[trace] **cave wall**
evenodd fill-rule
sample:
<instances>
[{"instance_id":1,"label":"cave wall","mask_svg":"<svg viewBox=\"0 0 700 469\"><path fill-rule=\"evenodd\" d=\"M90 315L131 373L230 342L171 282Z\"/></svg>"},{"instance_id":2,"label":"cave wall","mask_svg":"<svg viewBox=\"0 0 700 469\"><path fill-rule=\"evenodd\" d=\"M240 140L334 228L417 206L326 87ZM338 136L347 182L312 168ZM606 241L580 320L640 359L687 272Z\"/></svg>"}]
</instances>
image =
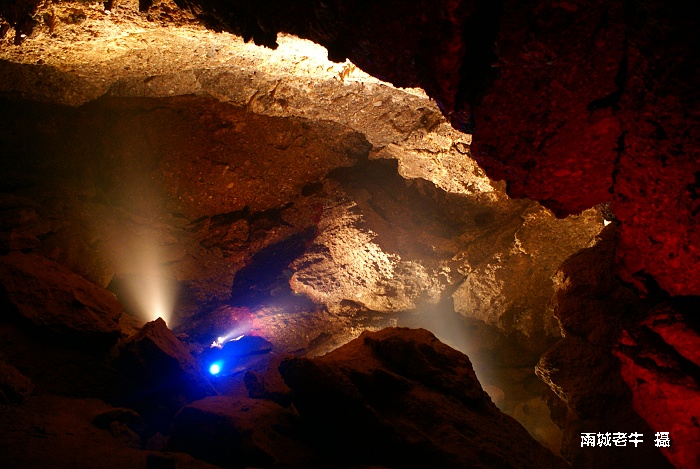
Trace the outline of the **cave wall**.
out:
<instances>
[{"instance_id":1,"label":"cave wall","mask_svg":"<svg viewBox=\"0 0 700 469\"><path fill-rule=\"evenodd\" d=\"M508 195L536 199L561 217L607 201L620 226L615 261L616 273L639 294L649 296L649 303L632 309L642 313L637 324L628 324L615 352L622 362L622 376L631 389L635 408L655 430L663 430L673 422L661 419L654 400L663 397L671 414L686 389L694 397L697 383L692 362L697 345L691 307L676 307L671 314L659 304L671 296L698 295L698 174L695 82L697 32L688 2L637 1L627 2L493 2L414 2L409 5L368 6L365 2L266 3L181 1L191 11L172 9L179 22L201 18L214 28L232 30L260 44L276 47L278 31L291 32L326 46L332 59L342 61L346 57L369 73L400 86L422 86L455 128L475 134L471 153L489 177L506 181ZM2 34L5 43L23 47L24 64L3 61L3 90L78 106L101 95L154 97L168 94L209 93L266 115L303 110L293 98L299 83L269 81L260 94L260 75L213 73L208 65L178 74L167 68L146 75L143 68L132 76L104 80L104 71L82 81L71 81L77 71L60 67L61 53L48 65L31 40L69 34L99 9L80 9L71 17L31 16L36 2L4 2ZM324 103L342 110L332 119L355 130L365 124L364 137L379 150L369 157L397 159L399 174L413 178L432 172L448 174L427 178L449 193L475 194L474 185L485 184L480 176L463 185L448 177L460 154L468 152L464 142L456 145L449 162L441 151L424 151L415 135L438 125L434 110L424 108L419 126L410 128L411 119L389 119L391 126L375 128L347 116L356 110L351 99L334 99ZM141 2L142 14L154 21L169 21L164 3ZM37 202L10 200L9 211L32 222ZM665 360L663 366L652 366L643 356L673 349L684 359ZM396 129L407 123L411 152L396 151ZM679 468L693 460L692 451L674 450L667 455ZM670 348L647 340L650 330L662 337L671 323L682 329L664 339ZM367 109L381 116L386 99L372 96ZM329 91L308 83L310 100L329 95ZM293 279L299 290L312 291L300 265L301 274ZM37 247L34 239L14 239L16 249ZM129 60L144 63L156 57L138 51ZM675 372L688 383L682 391L673 390ZM221 56L214 46L202 55L204 62ZM340 68L330 75L343 84L348 70ZM562 329L571 336L588 336L588 330L569 331L563 322ZM202 221L212 233L221 227L212 219ZM656 307L661 311L659 320L643 318ZM112 61L107 74L114 78L120 60ZM241 234L227 226L223 241ZM227 222L244 224L245 216L233 215ZM125 15L123 21L140 21L139 14ZM457 294L456 305L474 303ZM322 252L323 236L315 240L315 249ZM299 226L309 225L308 209ZM49 232L42 220L39 236ZM607 343L603 356L608 357L611 345ZM62 51L72 50L68 39ZM316 116L328 119L326 110ZM47 255L60 255L56 248Z\"/></svg>"},{"instance_id":2,"label":"cave wall","mask_svg":"<svg viewBox=\"0 0 700 469\"><path fill-rule=\"evenodd\" d=\"M354 1L284 3L271 1L263 6L242 1L227 3L183 0L182 4L195 8L210 24L236 31L248 40L274 48L278 31L290 32L328 47L330 59L341 61L347 58L369 73L400 86L421 86L437 103L456 128L474 132L474 156L491 178L507 181L510 196L536 199L562 217L608 201L623 225L617 260L620 275L643 292L654 281L674 296L700 293L695 267L698 263L697 200L697 131L690 117L698 113L693 83L697 81L696 54L697 30L687 2L640 1L556 2L415 2L380 6Z\"/></svg>"}]
</instances>

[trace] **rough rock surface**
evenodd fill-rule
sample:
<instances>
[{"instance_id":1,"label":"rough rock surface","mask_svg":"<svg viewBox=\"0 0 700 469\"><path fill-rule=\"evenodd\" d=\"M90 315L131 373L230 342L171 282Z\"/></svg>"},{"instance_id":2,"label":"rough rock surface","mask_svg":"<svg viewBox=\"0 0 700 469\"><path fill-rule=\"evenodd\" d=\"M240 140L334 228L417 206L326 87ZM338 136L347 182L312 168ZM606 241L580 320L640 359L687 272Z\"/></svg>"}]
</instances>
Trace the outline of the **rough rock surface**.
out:
<instances>
[{"instance_id":1,"label":"rough rock surface","mask_svg":"<svg viewBox=\"0 0 700 469\"><path fill-rule=\"evenodd\" d=\"M695 346L700 342L698 330L687 324L685 315L697 313L690 308L697 307L697 302L683 305L681 301L677 305L662 304L652 310L649 317L637 324L624 330L615 349L615 355L622 361L621 375L631 390L634 408L649 424L656 439L656 432L669 432L670 447L662 447L660 451L678 468L691 468L700 466L700 454L696 442L700 440L700 353ZM690 323L698 324L694 319Z\"/></svg>"},{"instance_id":2,"label":"rough rock surface","mask_svg":"<svg viewBox=\"0 0 700 469\"><path fill-rule=\"evenodd\" d=\"M126 339L119 347L119 365L129 380L128 391L122 399L124 403L138 410L142 415L155 414L154 421L157 428L162 424L167 426L170 417L181 407L189 402L211 395L215 396L216 392L202 372L199 364L185 347L168 328L161 318L145 324L138 334ZM166 420L164 424L159 419Z\"/></svg>"},{"instance_id":3,"label":"rough rock surface","mask_svg":"<svg viewBox=\"0 0 700 469\"><path fill-rule=\"evenodd\" d=\"M326 448L327 454L338 458L346 464L376 464L389 466L490 467L502 465L517 467L567 467L564 463L531 438L517 422L499 411L482 389L466 356L442 344L429 332L422 329L389 328L375 333L365 332L359 338L324 356L315 359L291 358L282 362L280 372L293 393L295 406L303 419Z\"/></svg>"},{"instance_id":4,"label":"rough rock surface","mask_svg":"<svg viewBox=\"0 0 700 469\"><path fill-rule=\"evenodd\" d=\"M65 397L42 395L33 397L24 404L17 406L0 405L0 466L9 469L19 469L33 467L89 467L111 469L125 468L144 469L157 466L147 465L147 459L153 452L126 445L122 434L115 433L108 429L100 429L91 423L96 416L112 411L112 407L96 399L80 399ZM185 464L168 466L183 468L187 467L209 469L215 467L182 454Z\"/></svg>"},{"instance_id":5,"label":"rough rock surface","mask_svg":"<svg viewBox=\"0 0 700 469\"><path fill-rule=\"evenodd\" d=\"M299 417L295 413L269 401L223 396L216 396L197 401L181 409L175 417L167 447L168 450L188 453L197 458L228 468L263 467L281 467L292 468L317 467L311 464L312 454L299 439Z\"/></svg>"},{"instance_id":6,"label":"rough rock surface","mask_svg":"<svg viewBox=\"0 0 700 469\"><path fill-rule=\"evenodd\" d=\"M698 100L692 95L694 75L690 49L697 41L697 28L693 25L682 2L671 6L664 1L588 1L585 6L574 2L539 2L533 7L513 1L505 2L493 65L496 72L491 86L473 110L476 121L474 156L493 179L506 179L510 196L535 198L562 216L602 202L612 201L612 209L622 224L618 254L619 273L643 292L649 287L647 275L652 276L659 285L673 295L700 293L697 270L700 254L694 246L698 246L697 174L700 169L696 156L699 136L688 117L698 113Z\"/></svg>"},{"instance_id":7,"label":"rough rock surface","mask_svg":"<svg viewBox=\"0 0 700 469\"><path fill-rule=\"evenodd\" d=\"M13 130L4 142L23 163L3 161L7 186L20 184L38 207L38 220L49 226L42 233L43 242L33 247L104 287L110 284L137 284L133 289L144 290L152 276L200 305L230 298L235 271L242 269L255 252L311 227L319 203L312 197L300 198L303 187L316 182L332 169L353 164L370 150L363 136L338 125L259 116L212 100L182 97L159 100L102 100L76 110L43 104L27 107L9 101L4 114ZM139 297L149 293L139 292L128 309L151 319ZM19 227L7 225L8 237L23 232ZM196 307L183 305L183 315ZM83 143L77 146L66 143L74 139ZM32 141L32 133L37 132L43 136Z\"/></svg>"},{"instance_id":8,"label":"rough rock surface","mask_svg":"<svg viewBox=\"0 0 700 469\"><path fill-rule=\"evenodd\" d=\"M638 298L632 290L622 285L613 273L615 247L619 237L619 226L614 222L605 228L596 244L574 255L563 264L556 278L557 292L554 299L554 313L561 324L563 339L543 355L536 369L537 375L551 387L552 394L548 399L554 421L564 429L562 455L576 467L615 467L635 465L641 467L671 467L654 445L650 420L644 420L632 408L630 392L621 374L619 363L613 356L613 349L623 328L634 324L637 319L645 316L648 306ZM581 443L582 432L605 433L609 432L640 433L644 435L640 447L584 447Z\"/></svg>"},{"instance_id":9,"label":"rough rock surface","mask_svg":"<svg viewBox=\"0 0 700 469\"><path fill-rule=\"evenodd\" d=\"M0 360L0 403L21 402L27 399L31 394L34 388L32 381L15 368L2 360Z\"/></svg>"},{"instance_id":10,"label":"rough rock surface","mask_svg":"<svg viewBox=\"0 0 700 469\"><path fill-rule=\"evenodd\" d=\"M284 407L289 407L292 402L291 390L284 382L277 370L281 360L278 359L273 361L268 369L261 373L252 371L245 372L244 383L248 392L249 397L255 399L265 399L276 403Z\"/></svg>"},{"instance_id":11,"label":"rough rock surface","mask_svg":"<svg viewBox=\"0 0 700 469\"><path fill-rule=\"evenodd\" d=\"M365 168L337 171L332 174L333 180L326 184L326 191L343 197L324 205L318 228L318 234L306 251L291 264L292 275L289 284L295 292L305 294L318 303L336 305L344 301L351 301L371 310L388 313L419 309L428 304L435 305L450 295L454 299L454 310L468 317L479 319L508 333L521 334L532 346L547 337L558 337L559 331L553 318L544 312L553 292L551 278L563 260L589 243L602 226L602 216L595 210L560 221L549 212L534 204L501 198L499 191L468 195L449 193L424 180L403 181L386 162L372 161Z\"/></svg>"},{"instance_id":12,"label":"rough rock surface","mask_svg":"<svg viewBox=\"0 0 700 469\"><path fill-rule=\"evenodd\" d=\"M601 228L601 217L599 213L591 210L584 212L579 216L557 219L547 210L532 210L521 214L523 220L505 246L496 249L480 263L468 264L462 268L466 273L466 279L453 294L455 310L465 316L481 320L509 333L519 333L528 338L525 342L536 351L549 337L558 337L560 332L556 319L548 313L548 305L554 292L553 276L564 260L592 243Z\"/></svg>"},{"instance_id":13,"label":"rough rock surface","mask_svg":"<svg viewBox=\"0 0 700 469\"><path fill-rule=\"evenodd\" d=\"M113 294L93 284L59 264L41 256L12 252L0 258L0 285L3 301L8 302L10 307L37 326L45 327L57 332L67 332L76 333L86 337L116 341L119 334L119 319L123 309Z\"/></svg>"},{"instance_id":14,"label":"rough rock surface","mask_svg":"<svg viewBox=\"0 0 700 469\"><path fill-rule=\"evenodd\" d=\"M170 325L184 325L228 302L259 308L261 299L291 303L283 294L289 279L293 290L333 309L346 300L373 311L394 312L416 309L454 293L457 311L522 335L532 342L559 334L550 315L542 315L551 292L551 277L560 261L586 244L602 223L595 211L574 219L558 221L538 205L506 198L502 185L493 184L469 157L470 136L454 131L421 91L393 89L347 64L335 64L319 59L310 44L281 35L277 51L259 48L229 34L215 34L189 23L157 28L123 4L106 18L98 5L80 7L85 21L71 26L58 22L54 38L45 23L37 25L35 37L7 50L5 91L35 99L74 105L77 109L7 100L3 122L12 130L4 140L8 151L23 155L28 164L8 164L8 177L26 181L20 192L52 210L40 209L37 218L55 221L35 249L119 294L127 310L152 320L153 304L142 304L154 286L177 298L177 317L167 318ZM56 186L56 192L38 196L32 184ZM108 36L119 36L114 48L100 49ZM75 80L70 96L55 92ZM42 80L27 81L25 77L41 73ZM49 179L36 181L36 172ZM54 174L65 176L57 185ZM76 148L67 141L83 141Z\"/></svg>"}]
</instances>

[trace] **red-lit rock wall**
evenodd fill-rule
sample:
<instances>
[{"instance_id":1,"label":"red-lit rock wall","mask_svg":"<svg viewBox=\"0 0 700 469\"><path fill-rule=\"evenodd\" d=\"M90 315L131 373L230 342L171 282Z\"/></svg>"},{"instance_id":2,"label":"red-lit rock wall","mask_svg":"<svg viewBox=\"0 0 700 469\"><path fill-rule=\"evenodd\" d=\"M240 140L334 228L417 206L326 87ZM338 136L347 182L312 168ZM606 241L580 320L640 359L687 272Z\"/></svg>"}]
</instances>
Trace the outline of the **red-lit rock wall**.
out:
<instances>
[{"instance_id":1,"label":"red-lit rock wall","mask_svg":"<svg viewBox=\"0 0 700 469\"><path fill-rule=\"evenodd\" d=\"M492 177L507 180L510 196L536 198L560 216L579 212L594 205L609 201L613 170L618 153L618 140L621 134L621 122L615 111L617 86L615 78L624 62L624 30L622 1L609 2L588 2L586 7L567 2L540 2L525 8L512 1L506 4L501 28L496 42L497 52L492 65L496 70L497 78L482 100L474 104L475 120L475 144L472 149L474 155Z\"/></svg>"},{"instance_id":2,"label":"red-lit rock wall","mask_svg":"<svg viewBox=\"0 0 700 469\"><path fill-rule=\"evenodd\" d=\"M700 452L696 447L700 437L700 428L698 421L700 406L698 376L700 368L700 350L696 347L700 340L699 333L683 322L683 305L662 304L653 310L651 315L640 324L623 331L621 339L614 352L621 362L621 375L632 391L634 408L649 424L654 431L654 438L661 438L656 432L665 432L673 436L673 441L666 447L661 447L661 451L678 468L700 467Z\"/></svg>"},{"instance_id":3,"label":"red-lit rock wall","mask_svg":"<svg viewBox=\"0 0 700 469\"><path fill-rule=\"evenodd\" d=\"M475 125L473 154L490 176L507 181L510 195L537 199L561 216L610 200L614 214L623 223L617 257L620 276L644 293L655 282L672 295L693 295L700 294L698 212L697 176L699 169L697 124L691 124L699 109L691 85L698 72L691 66L697 35L681 6L650 2L597 1L593 2L533 2L529 5L506 1L496 48L497 77L481 101L473 103Z\"/></svg>"}]
</instances>

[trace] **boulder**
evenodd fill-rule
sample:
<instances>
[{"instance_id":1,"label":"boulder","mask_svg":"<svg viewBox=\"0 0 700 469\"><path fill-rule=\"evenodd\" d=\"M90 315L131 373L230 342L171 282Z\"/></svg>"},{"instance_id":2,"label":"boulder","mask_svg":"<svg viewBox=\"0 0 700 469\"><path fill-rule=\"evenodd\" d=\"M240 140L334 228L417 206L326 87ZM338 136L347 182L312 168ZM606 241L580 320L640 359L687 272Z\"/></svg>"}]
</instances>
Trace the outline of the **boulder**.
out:
<instances>
[{"instance_id":1,"label":"boulder","mask_svg":"<svg viewBox=\"0 0 700 469\"><path fill-rule=\"evenodd\" d=\"M0 360L0 403L5 403L14 402L12 403L22 402L30 396L34 388L33 382L14 367Z\"/></svg>"},{"instance_id":2,"label":"boulder","mask_svg":"<svg viewBox=\"0 0 700 469\"><path fill-rule=\"evenodd\" d=\"M174 419L167 450L185 452L199 459L228 468L261 467L300 468L311 467L311 451L299 440L298 415L270 401L224 396L213 396L192 403L180 410Z\"/></svg>"},{"instance_id":3,"label":"boulder","mask_svg":"<svg viewBox=\"0 0 700 469\"><path fill-rule=\"evenodd\" d=\"M107 430L116 438L124 440L125 446L140 448L145 428L145 423L138 413L128 408L115 408L98 415L92 420L93 425L100 429Z\"/></svg>"},{"instance_id":4,"label":"boulder","mask_svg":"<svg viewBox=\"0 0 700 469\"><path fill-rule=\"evenodd\" d=\"M113 294L95 285L59 264L37 255L12 252L0 258L0 297L10 304L12 309L36 326L46 328L52 332L66 332L90 337L95 339L116 340L120 333L119 320L123 309Z\"/></svg>"},{"instance_id":5,"label":"boulder","mask_svg":"<svg viewBox=\"0 0 700 469\"><path fill-rule=\"evenodd\" d=\"M293 391L294 405L315 436L315 442L333 467L350 467L363 464L396 467L484 468L489 467L566 467L565 463L533 439L519 423L499 411L479 384L468 357L442 343L431 333L422 329L389 328L376 332L367 332L344 346L320 358L288 358L281 363L279 370L286 383Z\"/></svg>"},{"instance_id":6,"label":"boulder","mask_svg":"<svg viewBox=\"0 0 700 469\"><path fill-rule=\"evenodd\" d=\"M179 341L169 329L163 319L159 318L148 323L135 335L125 340L119 347L118 365L128 378L129 394L125 399L124 404L134 408L143 415L158 416L157 429L166 431L169 420L179 408L188 403L217 393L202 372L200 366L183 343Z\"/></svg>"},{"instance_id":7,"label":"boulder","mask_svg":"<svg viewBox=\"0 0 700 469\"><path fill-rule=\"evenodd\" d=\"M264 399L269 400L287 408L291 405L292 401L291 390L284 382L277 369L282 359L280 356L272 359L267 369L262 373L254 371L247 371L244 376L244 383L248 392L249 397L255 399Z\"/></svg>"}]
</instances>

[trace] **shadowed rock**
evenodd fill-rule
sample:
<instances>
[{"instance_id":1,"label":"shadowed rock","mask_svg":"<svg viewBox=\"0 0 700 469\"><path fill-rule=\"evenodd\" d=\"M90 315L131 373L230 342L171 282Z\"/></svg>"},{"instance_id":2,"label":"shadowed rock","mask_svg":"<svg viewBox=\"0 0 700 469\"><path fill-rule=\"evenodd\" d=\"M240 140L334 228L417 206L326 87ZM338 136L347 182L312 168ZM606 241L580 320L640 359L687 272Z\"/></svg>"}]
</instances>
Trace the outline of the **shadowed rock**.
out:
<instances>
[{"instance_id":1,"label":"shadowed rock","mask_svg":"<svg viewBox=\"0 0 700 469\"><path fill-rule=\"evenodd\" d=\"M11 402L21 402L28 398L34 388L34 386L30 379L25 376L14 367L0 360L0 403Z\"/></svg>"},{"instance_id":2,"label":"shadowed rock","mask_svg":"<svg viewBox=\"0 0 700 469\"><path fill-rule=\"evenodd\" d=\"M566 467L565 463L535 441L519 423L499 411L481 388L467 356L441 343L429 332L422 329L389 328L378 332L364 332L359 338L318 359L292 358L283 361L279 369L287 385L293 390L294 404L315 435L319 445L334 464L380 464L392 467L429 467L456 468L517 467L521 468Z\"/></svg>"},{"instance_id":3,"label":"shadowed rock","mask_svg":"<svg viewBox=\"0 0 700 469\"><path fill-rule=\"evenodd\" d=\"M168 419L183 405L206 396L217 394L203 374L199 365L187 349L168 328L164 320L160 318L144 325L138 334L129 338L120 346L118 363L129 379L130 392L124 403L138 410L143 414L157 415L156 428L167 430Z\"/></svg>"},{"instance_id":4,"label":"shadowed rock","mask_svg":"<svg viewBox=\"0 0 700 469\"><path fill-rule=\"evenodd\" d=\"M553 394L548 400L553 419L563 430L562 455L576 467L648 467L665 468L670 467L650 438L653 433L645 421L632 409L630 392L621 375L619 363L613 356L612 351L622 331L636 322L636 318L645 317L647 306L614 276L613 265L618 237L619 224L611 224L601 232L599 241L593 246L578 253L567 260L555 277L556 292L553 303L555 317L559 320L564 338L542 356L536 368L536 373L551 389ZM607 432L642 433L644 442L637 447L629 445L605 453L605 462L600 462L601 452L580 445L582 432Z\"/></svg>"},{"instance_id":5,"label":"shadowed rock","mask_svg":"<svg viewBox=\"0 0 700 469\"><path fill-rule=\"evenodd\" d=\"M0 297L4 297L14 310L36 326L48 328L51 332L64 332L75 333L95 339L116 340L120 331L118 322L122 312L121 306L114 295L75 274L63 266L41 256L12 252L0 259Z\"/></svg>"},{"instance_id":6,"label":"shadowed rock","mask_svg":"<svg viewBox=\"0 0 700 469\"><path fill-rule=\"evenodd\" d=\"M244 383L248 392L249 397L255 399L265 399L276 403L286 408L290 406L292 402L291 390L284 382L277 369L281 361L280 357L272 360L268 368L263 372L247 371L244 376Z\"/></svg>"},{"instance_id":7,"label":"shadowed rock","mask_svg":"<svg viewBox=\"0 0 700 469\"><path fill-rule=\"evenodd\" d=\"M183 408L175 417L167 450L186 452L200 459L229 468L261 467L300 468L311 467L311 452L299 439L298 416L274 403L262 400L241 399L225 396L216 396L197 401Z\"/></svg>"},{"instance_id":8,"label":"shadowed rock","mask_svg":"<svg viewBox=\"0 0 700 469\"><path fill-rule=\"evenodd\" d=\"M681 307L662 304L654 309L649 318L623 331L614 352L621 362L621 375L631 390L634 409L648 422L654 433L649 435L648 440L656 439L656 432L668 432L671 440L670 447L660 447L663 454L678 468L700 467L700 453L696 445L700 438L700 427L698 423L700 416L700 351L696 346L700 341L698 331L689 326L684 320ZM697 299L692 304L692 314L697 312Z\"/></svg>"}]
</instances>

